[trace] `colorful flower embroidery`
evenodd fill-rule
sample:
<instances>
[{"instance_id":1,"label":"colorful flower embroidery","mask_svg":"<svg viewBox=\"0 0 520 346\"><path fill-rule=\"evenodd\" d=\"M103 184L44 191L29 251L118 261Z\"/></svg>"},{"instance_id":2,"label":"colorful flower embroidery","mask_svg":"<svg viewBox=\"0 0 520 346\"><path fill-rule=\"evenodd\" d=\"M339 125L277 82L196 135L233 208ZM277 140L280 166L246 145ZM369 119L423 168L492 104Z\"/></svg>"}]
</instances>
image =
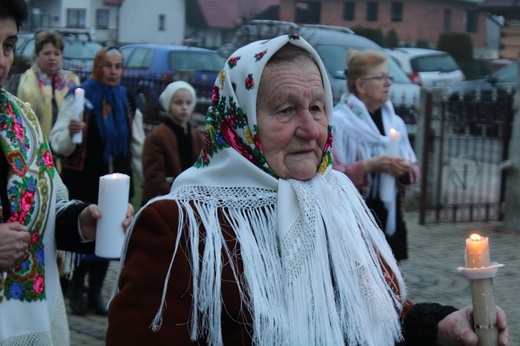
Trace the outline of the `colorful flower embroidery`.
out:
<instances>
[{"instance_id":1,"label":"colorful flower embroidery","mask_svg":"<svg viewBox=\"0 0 520 346\"><path fill-rule=\"evenodd\" d=\"M246 90L250 90L254 88L255 86L255 82L253 78L253 75L250 73L246 79L245 82L245 86Z\"/></svg>"},{"instance_id":2,"label":"colorful flower embroidery","mask_svg":"<svg viewBox=\"0 0 520 346\"><path fill-rule=\"evenodd\" d=\"M265 50L259 53L255 54L255 61L257 62L261 60L265 55L267 52L267 50Z\"/></svg>"},{"instance_id":3,"label":"colorful flower embroidery","mask_svg":"<svg viewBox=\"0 0 520 346\"><path fill-rule=\"evenodd\" d=\"M7 268L5 278L0 284L0 302L4 299L12 299L29 302L45 299L45 278L43 234L47 224L51 199L51 185L55 170L49 148L38 128L38 122L37 118L29 107L19 100L9 97L5 89L0 88L0 134L3 139L0 144L9 165L7 184L7 192L9 212L9 220L3 220L2 204L0 202L0 222L18 222L29 227L30 241L27 251L11 267ZM25 130L32 127L33 131ZM35 140L40 145L35 146Z\"/></svg>"},{"instance_id":4,"label":"colorful flower embroidery","mask_svg":"<svg viewBox=\"0 0 520 346\"><path fill-rule=\"evenodd\" d=\"M241 57L239 56L237 57L230 57L227 62L230 69L235 67L240 59Z\"/></svg>"}]
</instances>

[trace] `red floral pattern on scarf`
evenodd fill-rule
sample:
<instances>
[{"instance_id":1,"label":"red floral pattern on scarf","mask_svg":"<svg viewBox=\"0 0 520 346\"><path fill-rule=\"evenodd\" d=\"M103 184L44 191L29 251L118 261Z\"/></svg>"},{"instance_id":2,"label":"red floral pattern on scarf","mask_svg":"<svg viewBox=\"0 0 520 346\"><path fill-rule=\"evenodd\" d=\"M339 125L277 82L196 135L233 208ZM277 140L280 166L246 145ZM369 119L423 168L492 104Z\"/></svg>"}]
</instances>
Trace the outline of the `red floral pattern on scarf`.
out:
<instances>
[{"instance_id":1,"label":"red floral pattern on scarf","mask_svg":"<svg viewBox=\"0 0 520 346\"><path fill-rule=\"evenodd\" d=\"M13 97L2 87L0 91L0 147L5 158L8 163L7 182L7 195L9 199L9 216L8 220L3 220L4 213L0 202L0 222L18 222L23 225L28 226L30 234L30 242L28 248L21 258L17 260L13 266L7 269L4 279L0 280L0 302L4 299L14 299L26 302L45 300L45 278L43 234L45 229L49 210L51 185L55 172L50 150L38 126L38 122L32 110L19 100Z\"/></svg>"}]
</instances>

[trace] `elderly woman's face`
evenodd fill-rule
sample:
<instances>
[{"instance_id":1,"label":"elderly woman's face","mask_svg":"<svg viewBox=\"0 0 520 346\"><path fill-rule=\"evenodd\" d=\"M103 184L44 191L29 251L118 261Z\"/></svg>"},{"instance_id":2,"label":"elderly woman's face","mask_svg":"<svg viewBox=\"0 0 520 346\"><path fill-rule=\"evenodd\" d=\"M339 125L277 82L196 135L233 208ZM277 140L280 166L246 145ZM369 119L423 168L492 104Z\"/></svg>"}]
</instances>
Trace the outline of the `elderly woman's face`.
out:
<instances>
[{"instance_id":1,"label":"elderly woman's face","mask_svg":"<svg viewBox=\"0 0 520 346\"><path fill-rule=\"evenodd\" d=\"M328 136L328 121L325 109L326 97L318 67L313 62L305 60L302 64L289 63L280 65L268 66L264 69L260 85L257 103L257 117L259 137L267 163L277 176L284 179L291 179L306 180L312 178L316 173L322 157L322 151Z\"/></svg>"},{"instance_id":2,"label":"elderly woman's face","mask_svg":"<svg viewBox=\"0 0 520 346\"><path fill-rule=\"evenodd\" d=\"M119 84L121 80L123 73L124 63L122 54L113 53L109 53L105 55L102 68L103 73L103 77L101 83L111 86L115 86Z\"/></svg>"},{"instance_id":3,"label":"elderly woman's face","mask_svg":"<svg viewBox=\"0 0 520 346\"><path fill-rule=\"evenodd\" d=\"M56 46L51 43L48 43L43 46L41 50L36 56L36 63L39 68L45 73L50 76L54 75L58 72L61 67L62 61L62 51L57 48Z\"/></svg>"}]
</instances>

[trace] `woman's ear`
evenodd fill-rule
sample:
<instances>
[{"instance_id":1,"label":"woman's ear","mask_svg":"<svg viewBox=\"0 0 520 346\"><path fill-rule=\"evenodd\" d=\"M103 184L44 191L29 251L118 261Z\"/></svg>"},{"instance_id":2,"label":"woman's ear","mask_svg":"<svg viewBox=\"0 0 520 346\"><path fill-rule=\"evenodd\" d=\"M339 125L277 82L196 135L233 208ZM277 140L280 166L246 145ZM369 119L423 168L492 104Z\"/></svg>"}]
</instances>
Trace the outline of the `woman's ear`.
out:
<instances>
[{"instance_id":1,"label":"woman's ear","mask_svg":"<svg viewBox=\"0 0 520 346\"><path fill-rule=\"evenodd\" d=\"M356 79L356 81L354 82L356 89L358 95L362 95L365 94L365 85L361 79Z\"/></svg>"}]
</instances>

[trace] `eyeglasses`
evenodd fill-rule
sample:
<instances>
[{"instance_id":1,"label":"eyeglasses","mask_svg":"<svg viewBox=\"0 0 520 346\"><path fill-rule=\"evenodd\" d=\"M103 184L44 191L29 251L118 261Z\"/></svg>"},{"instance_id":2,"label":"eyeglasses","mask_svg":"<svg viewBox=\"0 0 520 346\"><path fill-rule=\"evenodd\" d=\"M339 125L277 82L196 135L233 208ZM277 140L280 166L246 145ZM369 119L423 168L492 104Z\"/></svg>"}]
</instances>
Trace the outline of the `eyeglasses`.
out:
<instances>
[{"instance_id":1,"label":"eyeglasses","mask_svg":"<svg viewBox=\"0 0 520 346\"><path fill-rule=\"evenodd\" d=\"M380 82L380 83L393 82L394 78L393 76L385 75L381 76L378 76L366 78L359 78L362 80L376 80Z\"/></svg>"}]
</instances>

